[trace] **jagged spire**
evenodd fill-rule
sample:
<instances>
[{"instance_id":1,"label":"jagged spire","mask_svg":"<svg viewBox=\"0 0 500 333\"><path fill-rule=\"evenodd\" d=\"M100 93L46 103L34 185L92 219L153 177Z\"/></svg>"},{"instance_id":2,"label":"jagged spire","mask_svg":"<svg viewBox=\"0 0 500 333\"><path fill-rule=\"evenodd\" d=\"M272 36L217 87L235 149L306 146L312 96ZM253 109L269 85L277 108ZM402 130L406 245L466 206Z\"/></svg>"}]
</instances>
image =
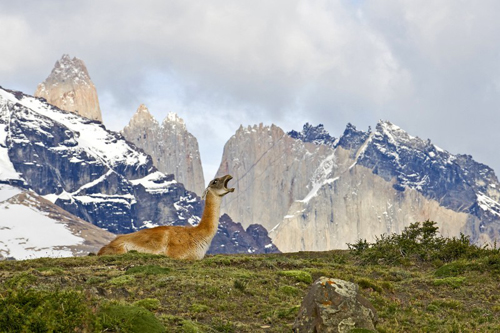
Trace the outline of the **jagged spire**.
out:
<instances>
[{"instance_id":1,"label":"jagged spire","mask_svg":"<svg viewBox=\"0 0 500 333\"><path fill-rule=\"evenodd\" d=\"M94 120L102 121L102 117L96 89L82 60L75 57L71 59L68 54L64 54L55 64L50 74L45 81L39 84L35 92L34 96L45 98L49 103L58 107L63 110L75 113Z\"/></svg>"}]
</instances>

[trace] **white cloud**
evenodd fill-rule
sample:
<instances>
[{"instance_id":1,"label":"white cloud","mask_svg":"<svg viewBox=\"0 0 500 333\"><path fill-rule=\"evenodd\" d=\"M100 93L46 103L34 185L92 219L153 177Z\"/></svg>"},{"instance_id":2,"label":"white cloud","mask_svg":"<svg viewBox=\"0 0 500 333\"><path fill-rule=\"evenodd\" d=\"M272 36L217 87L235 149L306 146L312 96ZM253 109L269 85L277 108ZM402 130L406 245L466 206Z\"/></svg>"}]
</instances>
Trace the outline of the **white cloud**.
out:
<instances>
[{"instance_id":1,"label":"white cloud","mask_svg":"<svg viewBox=\"0 0 500 333\"><path fill-rule=\"evenodd\" d=\"M496 0L479 2L450 0L436 1L307 1L303 0L257 1L141 1L100 1L70 2L53 0L33 3L29 8L17 2L0 4L3 51L0 55L1 85L30 92L48 75L55 61L65 52L84 60L100 94L103 117L110 127L117 129L125 125L140 103L145 103L160 121L169 110L178 112L201 143L203 163L217 165L224 143L239 125L274 122L286 129L299 129L304 121L321 122L335 135L340 135L346 123L351 122L362 128L372 125L380 118L391 120L415 135L431 139L448 150L469 154L499 170L500 162L495 143L500 141L498 83L500 79L500 23L496 18L500 5Z\"/></svg>"}]
</instances>

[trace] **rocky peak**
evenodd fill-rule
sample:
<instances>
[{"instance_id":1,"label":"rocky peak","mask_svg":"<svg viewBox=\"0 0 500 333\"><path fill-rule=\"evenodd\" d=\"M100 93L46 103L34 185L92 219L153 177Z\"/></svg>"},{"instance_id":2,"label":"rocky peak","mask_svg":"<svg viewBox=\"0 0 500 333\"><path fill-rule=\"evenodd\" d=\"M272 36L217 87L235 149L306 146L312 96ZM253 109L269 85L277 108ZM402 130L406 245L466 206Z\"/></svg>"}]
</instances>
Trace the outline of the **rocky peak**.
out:
<instances>
[{"instance_id":1,"label":"rocky peak","mask_svg":"<svg viewBox=\"0 0 500 333\"><path fill-rule=\"evenodd\" d=\"M175 129L178 124L181 130L187 130L186 127L184 120L180 117L174 112L169 112L165 118L162 123L163 127L169 126Z\"/></svg>"},{"instance_id":2,"label":"rocky peak","mask_svg":"<svg viewBox=\"0 0 500 333\"><path fill-rule=\"evenodd\" d=\"M152 116L147 107L143 104L141 104L138 108L136 112L132 117L127 127L136 127L138 126L147 128L151 128L151 126L155 127L159 127L159 125L155 118Z\"/></svg>"},{"instance_id":3,"label":"rocky peak","mask_svg":"<svg viewBox=\"0 0 500 333\"><path fill-rule=\"evenodd\" d=\"M36 97L45 98L49 103L58 107L63 110L75 113L94 120L102 121L102 117L98 99L97 92L83 61L75 57L71 59L69 55L64 54L61 59L56 62L52 71L45 81L39 84L35 93Z\"/></svg>"},{"instance_id":4,"label":"rocky peak","mask_svg":"<svg viewBox=\"0 0 500 333\"><path fill-rule=\"evenodd\" d=\"M56 61L54 68L49 76L47 80L55 83L56 84L67 81L72 81L76 83L80 81L84 84L86 84L91 81L91 80L86 67L83 61L75 57L74 56L72 60L68 54L64 54L60 60Z\"/></svg>"},{"instance_id":5,"label":"rocky peak","mask_svg":"<svg viewBox=\"0 0 500 333\"><path fill-rule=\"evenodd\" d=\"M205 184L198 144L196 139L187 129L183 119L173 112L168 113L166 117L160 125L157 120L153 117L145 105L141 104L129 123L122 131L125 138L143 150L152 157L154 165L162 172L174 175L176 180L184 184L186 188L200 195L204 192Z\"/></svg>"},{"instance_id":6,"label":"rocky peak","mask_svg":"<svg viewBox=\"0 0 500 333\"><path fill-rule=\"evenodd\" d=\"M293 130L287 133L293 138L299 139L305 142L311 142L317 144L325 144L330 146L334 146L333 145L336 139L329 134L324 128L324 124L320 124L316 126L307 123L303 125L303 130L300 132Z\"/></svg>"},{"instance_id":7,"label":"rocky peak","mask_svg":"<svg viewBox=\"0 0 500 333\"><path fill-rule=\"evenodd\" d=\"M371 131L365 132L361 130L357 130L355 126L350 123L348 123L345 130L343 134L338 141L337 145L347 150L355 151L359 149L363 143L367 140L369 136Z\"/></svg>"}]
</instances>

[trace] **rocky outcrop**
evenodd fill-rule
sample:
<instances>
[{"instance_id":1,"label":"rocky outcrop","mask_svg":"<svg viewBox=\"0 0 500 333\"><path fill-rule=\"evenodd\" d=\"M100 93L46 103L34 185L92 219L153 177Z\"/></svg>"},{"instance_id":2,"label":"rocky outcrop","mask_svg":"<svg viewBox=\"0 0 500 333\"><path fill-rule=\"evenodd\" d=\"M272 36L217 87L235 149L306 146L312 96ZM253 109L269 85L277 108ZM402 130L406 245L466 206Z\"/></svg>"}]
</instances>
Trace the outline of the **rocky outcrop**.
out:
<instances>
[{"instance_id":1,"label":"rocky outcrop","mask_svg":"<svg viewBox=\"0 0 500 333\"><path fill-rule=\"evenodd\" d=\"M324 127L322 123L317 126L314 126L309 123L307 123L303 126L303 130L300 132L293 130L287 133L289 136L295 139L299 139L305 142L311 142L317 144L322 144L330 146L334 146L334 145L337 140L329 134Z\"/></svg>"},{"instance_id":2,"label":"rocky outcrop","mask_svg":"<svg viewBox=\"0 0 500 333\"><path fill-rule=\"evenodd\" d=\"M342 137L335 139L327 134L322 126L315 129L307 123L302 132L290 132L288 136L277 128L255 127L242 128L231 138L226 146L220 173L231 173L244 180L244 185L238 184L236 198L229 198L224 210L243 223L254 223L271 215L273 221L282 219L277 225L267 224L274 243L283 252L310 250L318 251L343 248L361 238L373 242L376 236L386 233L398 233L415 221L435 220L444 236L459 236L460 232L470 236L476 244L492 243L500 238L500 185L492 169L474 161L469 155L453 155L425 140L412 136L390 122L380 121L374 131L360 131L349 123Z\"/></svg>"},{"instance_id":3,"label":"rocky outcrop","mask_svg":"<svg viewBox=\"0 0 500 333\"><path fill-rule=\"evenodd\" d=\"M247 253L251 254L272 253L278 253L280 252L269 237L266 229L259 225L252 225L248 227L246 231L242 226L241 223L235 222L226 214L223 214L220 218L217 234L215 236L212 241L211 246L207 254L213 254L217 253L222 254Z\"/></svg>"},{"instance_id":4,"label":"rocky outcrop","mask_svg":"<svg viewBox=\"0 0 500 333\"><path fill-rule=\"evenodd\" d=\"M164 225L176 225L185 226L196 225L200 220L204 205L200 197L189 191L171 175L167 175L155 169L151 157L116 133L108 130L99 122L63 111L41 99L0 88L0 184L6 184L13 188L28 190L79 218L114 233L130 233L143 228ZM265 243L260 249L259 237L245 235L246 231L241 232L243 238L250 237L254 240L250 248L244 248L245 244L235 244L238 238L230 237L223 224L219 229L221 243L230 244L239 252L266 252Z\"/></svg>"},{"instance_id":5,"label":"rocky outcrop","mask_svg":"<svg viewBox=\"0 0 500 333\"><path fill-rule=\"evenodd\" d=\"M372 305L359 292L359 287L355 284L344 280L322 277L321 276L312 286L303 301L293 327L293 332L299 333L320 332L332 332L347 333L355 329L375 331L375 325L378 319L376 311Z\"/></svg>"},{"instance_id":6,"label":"rocky outcrop","mask_svg":"<svg viewBox=\"0 0 500 333\"><path fill-rule=\"evenodd\" d=\"M197 139L192 134L188 132L184 121L174 113L169 113L160 125L150 113L146 106L142 104L122 132L125 138L143 150L152 157L153 164L162 172L168 174L173 174L178 182L182 183L188 189L200 195L204 192L205 184Z\"/></svg>"},{"instance_id":7,"label":"rocky outcrop","mask_svg":"<svg viewBox=\"0 0 500 333\"><path fill-rule=\"evenodd\" d=\"M52 71L45 81L39 84L34 95L37 97L45 98L50 104L54 105L63 110L75 113L87 118L103 122L96 89L90 77L86 67L83 61L75 57L72 60L69 55L65 54L61 59L56 62Z\"/></svg>"},{"instance_id":8,"label":"rocky outcrop","mask_svg":"<svg viewBox=\"0 0 500 333\"><path fill-rule=\"evenodd\" d=\"M222 161L217 175L231 174L237 182L233 185L236 189L234 195L223 199L222 211L239 221L246 227L252 224L260 224L269 230L281 222L291 204L296 200L305 196L308 191L307 186L314 172L318 167L325 155L332 151L330 147L294 139L288 135L280 128L274 125L268 126L261 125L250 127L240 127L225 145Z\"/></svg>"}]
</instances>

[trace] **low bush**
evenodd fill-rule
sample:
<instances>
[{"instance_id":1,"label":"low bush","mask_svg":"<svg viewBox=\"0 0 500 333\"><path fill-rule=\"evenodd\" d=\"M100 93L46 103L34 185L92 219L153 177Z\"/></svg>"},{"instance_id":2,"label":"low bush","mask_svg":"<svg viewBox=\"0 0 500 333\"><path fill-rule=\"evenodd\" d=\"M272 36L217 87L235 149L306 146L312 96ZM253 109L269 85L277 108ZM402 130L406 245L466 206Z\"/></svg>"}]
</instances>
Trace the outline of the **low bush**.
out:
<instances>
[{"instance_id":1,"label":"low bush","mask_svg":"<svg viewBox=\"0 0 500 333\"><path fill-rule=\"evenodd\" d=\"M448 238L443 237L438 234L438 228L435 221L426 221L422 223L416 222L405 228L401 234L382 235L376 238L375 243L369 243L365 240L360 240L354 244L348 244L351 254L360 257L365 263L406 264L413 261L428 262L450 262L459 259L470 259L479 258L488 254L498 254L500 250L496 248L479 247L470 243L470 238L462 234L458 237Z\"/></svg>"}]
</instances>

